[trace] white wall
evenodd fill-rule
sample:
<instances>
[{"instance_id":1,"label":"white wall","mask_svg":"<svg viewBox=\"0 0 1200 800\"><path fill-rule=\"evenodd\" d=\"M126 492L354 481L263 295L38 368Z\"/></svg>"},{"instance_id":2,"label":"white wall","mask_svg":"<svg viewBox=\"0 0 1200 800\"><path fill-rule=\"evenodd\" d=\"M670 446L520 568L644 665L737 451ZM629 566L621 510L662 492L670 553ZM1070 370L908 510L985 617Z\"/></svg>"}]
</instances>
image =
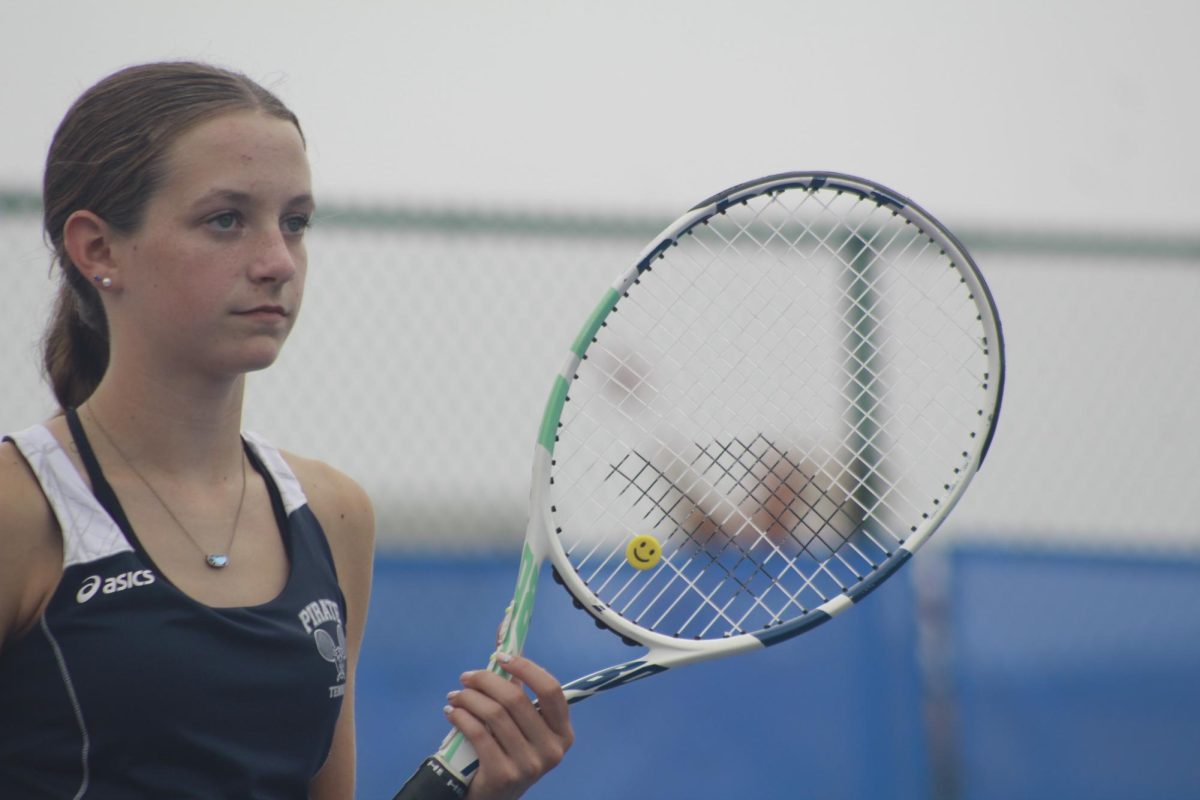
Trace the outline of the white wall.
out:
<instances>
[{"instance_id":1,"label":"white wall","mask_svg":"<svg viewBox=\"0 0 1200 800\"><path fill-rule=\"evenodd\" d=\"M165 58L200 58L234 66L276 87L300 114L309 133L319 189L325 197L434 198L676 211L734 182L787 169L830 169L866 175L909 194L954 225L964 219L1039 225L1084 223L1120 227L1191 227L1199 214L1200 108L1194 97L1200 52L1194 41L1200 10L1195 0L1019 0L1012 2L742 0L715 4L698 0L528 0L524 2L216 0L200 3L111 0L99 3L0 0L0 106L4 117L0 185L37 185L47 141L70 100L100 76L128 63Z\"/></svg>"}]
</instances>

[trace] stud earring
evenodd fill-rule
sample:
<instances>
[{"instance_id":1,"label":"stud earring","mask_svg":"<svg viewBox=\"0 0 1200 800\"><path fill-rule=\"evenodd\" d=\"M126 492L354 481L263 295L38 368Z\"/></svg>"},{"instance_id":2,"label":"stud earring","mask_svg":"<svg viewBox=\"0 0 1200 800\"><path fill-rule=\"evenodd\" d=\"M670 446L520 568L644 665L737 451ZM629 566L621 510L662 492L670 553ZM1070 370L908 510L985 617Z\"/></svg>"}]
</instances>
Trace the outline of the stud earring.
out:
<instances>
[{"instance_id":1,"label":"stud earring","mask_svg":"<svg viewBox=\"0 0 1200 800\"><path fill-rule=\"evenodd\" d=\"M114 284L111 278L107 276L102 277L97 275L93 278L101 287L105 288L109 288Z\"/></svg>"}]
</instances>

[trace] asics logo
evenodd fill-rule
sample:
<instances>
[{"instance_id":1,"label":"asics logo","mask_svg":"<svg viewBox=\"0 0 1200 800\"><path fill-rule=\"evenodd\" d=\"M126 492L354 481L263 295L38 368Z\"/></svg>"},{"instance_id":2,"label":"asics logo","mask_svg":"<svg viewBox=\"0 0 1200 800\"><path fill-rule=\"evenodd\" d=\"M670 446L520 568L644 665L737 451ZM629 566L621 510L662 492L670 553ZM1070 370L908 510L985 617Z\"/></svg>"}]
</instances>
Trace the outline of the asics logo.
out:
<instances>
[{"instance_id":1,"label":"asics logo","mask_svg":"<svg viewBox=\"0 0 1200 800\"><path fill-rule=\"evenodd\" d=\"M155 577L153 572L149 570L138 570L123 573L106 578L96 575L91 576L84 580L79 589L76 596L77 602L81 604L90 600L99 592L105 594L112 594L132 588L136 588L150 585L155 582Z\"/></svg>"}]
</instances>

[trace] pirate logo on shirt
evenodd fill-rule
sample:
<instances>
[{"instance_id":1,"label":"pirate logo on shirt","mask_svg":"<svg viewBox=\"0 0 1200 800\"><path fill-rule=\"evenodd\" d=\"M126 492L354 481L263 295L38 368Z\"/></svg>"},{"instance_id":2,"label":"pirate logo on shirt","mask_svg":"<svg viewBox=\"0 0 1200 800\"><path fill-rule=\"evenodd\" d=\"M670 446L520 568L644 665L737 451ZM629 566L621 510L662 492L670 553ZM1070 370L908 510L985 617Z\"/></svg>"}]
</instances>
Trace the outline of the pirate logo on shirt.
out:
<instances>
[{"instance_id":1,"label":"pirate logo on shirt","mask_svg":"<svg viewBox=\"0 0 1200 800\"><path fill-rule=\"evenodd\" d=\"M330 687L330 697L341 696L344 692L347 664L347 653L345 633L339 605L332 600L322 599L307 604L298 616L306 631L313 637L317 651L323 659L333 664L336 670L336 681L338 685Z\"/></svg>"},{"instance_id":2,"label":"pirate logo on shirt","mask_svg":"<svg viewBox=\"0 0 1200 800\"><path fill-rule=\"evenodd\" d=\"M337 641L327 632L323 629L317 629L313 633L318 651L325 660L335 664L337 672L337 682L344 682L346 677L346 651L344 629L340 622L336 627Z\"/></svg>"}]
</instances>

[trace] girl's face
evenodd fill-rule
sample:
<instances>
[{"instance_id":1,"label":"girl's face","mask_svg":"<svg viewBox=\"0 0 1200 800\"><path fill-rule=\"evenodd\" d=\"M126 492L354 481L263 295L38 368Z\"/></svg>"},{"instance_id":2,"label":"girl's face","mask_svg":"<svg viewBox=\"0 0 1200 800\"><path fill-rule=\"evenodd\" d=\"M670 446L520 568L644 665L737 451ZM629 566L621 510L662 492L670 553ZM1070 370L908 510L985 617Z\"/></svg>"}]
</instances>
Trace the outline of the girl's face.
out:
<instances>
[{"instance_id":1,"label":"girl's face","mask_svg":"<svg viewBox=\"0 0 1200 800\"><path fill-rule=\"evenodd\" d=\"M164 181L147 203L141 228L130 236L117 238L112 248L120 268L120 289L108 308L114 360L131 350L173 369L190 369L214 376L231 376L268 366L275 360L300 310L306 266L305 232L314 209L309 166L300 134L292 123L255 111L237 111L209 119L180 136L168 151Z\"/></svg>"}]
</instances>

